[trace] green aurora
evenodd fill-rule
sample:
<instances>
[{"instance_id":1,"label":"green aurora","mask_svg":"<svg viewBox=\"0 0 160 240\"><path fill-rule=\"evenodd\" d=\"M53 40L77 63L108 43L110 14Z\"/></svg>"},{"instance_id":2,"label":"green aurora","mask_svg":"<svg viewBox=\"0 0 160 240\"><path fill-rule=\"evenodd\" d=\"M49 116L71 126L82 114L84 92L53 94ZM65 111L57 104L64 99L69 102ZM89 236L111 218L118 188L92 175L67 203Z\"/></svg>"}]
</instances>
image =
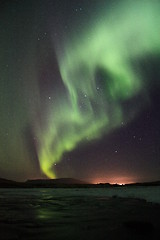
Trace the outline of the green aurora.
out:
<instances>
[{"instance_id":1,"label":"green aurora","mask_svg":"<svg viewBox=\"0 0 160 240\"><path fill-rule=\"evenodd\" d=\"M43 128L36 126L35 131L40 143L37 148L41 169L46 176L50 178L56 177L54 169L54 165L60 161L65 153L73 150L80 144L99 138L103 135L108 133L121 126L124 122L126 123L132 120L145 104L148 99L148 92L151 84L144 78L140 61L150 56L158 56L160 53L160 5L159 1L141 0L143 1L123 1L112 8L107 8L102 10L97 17L93 19L92 24L85 24L84 30L79 34L74 34L74 27L72 32L68 37L64 37L64 42L56 45L56 51L62 80L66 88L67 96L63 97L62 95L56 100L56 104L49 109L48 114L47 122ZM124 103L133 101L140 96L142 101L136 104L132 104L130 109L127 113L124 108Z\"/></svg>"}]
</instances>

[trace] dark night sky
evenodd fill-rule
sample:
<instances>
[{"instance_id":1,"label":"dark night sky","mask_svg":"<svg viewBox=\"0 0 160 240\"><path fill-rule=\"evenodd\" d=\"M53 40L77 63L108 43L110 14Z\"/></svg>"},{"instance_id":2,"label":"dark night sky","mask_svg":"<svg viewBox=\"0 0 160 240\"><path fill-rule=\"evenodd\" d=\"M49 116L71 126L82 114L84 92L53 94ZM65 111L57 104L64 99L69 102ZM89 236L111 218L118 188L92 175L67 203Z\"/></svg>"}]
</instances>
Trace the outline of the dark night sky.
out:
<instances>
[{"instance_id":1,"label":"dark night sky","mask_svg":"<svg viewBox=\"0 0 160 240\"><path fill-rule=\"evenodd\" d=\"M160 114L159 109L160 99L159 90L160 72L159 68L160 62L160 5L159 1L101 0L45 0L30 1L26 0L0 1L0 4L0 92L0 177L11 179L20 180L40 178L69 177L84 179L94 183L99 182L123 183L141 181L152 181L160 179Z\"/></svg>"}]
</instances>

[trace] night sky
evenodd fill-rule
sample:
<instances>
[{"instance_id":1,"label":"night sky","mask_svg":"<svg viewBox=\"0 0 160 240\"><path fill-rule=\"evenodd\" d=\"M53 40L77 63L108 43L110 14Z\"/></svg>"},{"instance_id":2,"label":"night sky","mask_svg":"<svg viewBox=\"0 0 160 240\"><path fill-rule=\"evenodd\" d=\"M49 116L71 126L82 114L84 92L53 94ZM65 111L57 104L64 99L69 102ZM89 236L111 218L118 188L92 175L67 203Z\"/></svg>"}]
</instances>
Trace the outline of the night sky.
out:
<instances>
[{"instance_id":1,"label":"night sky","mask_svg":"<svg viewBox=\"0 0 160 240\"><path fill-rule=\"evenodd\" d=\"M93 183L101 182L122 183L160 180L160 174L160 66L160 0L154 0L123 0L35 0L16 0L8 1L0 1L0 177L21 181L26 179L70 177L87 180Z\"/></svg>"}]
</instances>

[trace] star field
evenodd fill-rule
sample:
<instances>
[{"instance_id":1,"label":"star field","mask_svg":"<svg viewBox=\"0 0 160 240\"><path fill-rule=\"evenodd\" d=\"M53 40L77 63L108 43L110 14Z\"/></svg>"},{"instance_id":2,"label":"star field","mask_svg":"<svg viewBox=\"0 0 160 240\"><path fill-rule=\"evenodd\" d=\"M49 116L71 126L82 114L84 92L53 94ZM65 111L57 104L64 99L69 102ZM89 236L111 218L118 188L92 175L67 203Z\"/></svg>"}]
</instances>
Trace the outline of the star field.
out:
<instances>
[{"instance_id":1,"label":"star field","mask_svg":"<svg viewBox=\"0 0 160 240\"><path fill-rule=\"evenodd\" d=\"M159 85L160 73L159 69L160 59L160 19L159 14L160 4L157 0L136 1L132 2L128 0L120 1L87 1L81 0L77 1L67 0L58 1L47 0L29 1L2 1L1 5L0 40L1 55L0 60L1 75L0 80L0 167L0 177L21 180L32 178L38 178L73 177L87 180L93 182L116 182L124 180L126 182L156 180L160 178L160 142Z\"/></svg>"}]
</instances>

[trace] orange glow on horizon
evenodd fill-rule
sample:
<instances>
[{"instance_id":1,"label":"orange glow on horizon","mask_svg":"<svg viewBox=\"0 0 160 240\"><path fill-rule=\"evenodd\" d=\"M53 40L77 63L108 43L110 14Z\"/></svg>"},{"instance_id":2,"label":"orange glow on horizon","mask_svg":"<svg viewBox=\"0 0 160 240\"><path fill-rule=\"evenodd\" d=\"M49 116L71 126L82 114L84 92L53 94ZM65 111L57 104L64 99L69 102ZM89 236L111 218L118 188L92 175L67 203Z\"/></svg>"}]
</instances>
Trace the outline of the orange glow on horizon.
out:
<instances>
[{"instance_id":1,"label":"orange glow on horizon","mask_svg":"<svg viewBox=\"0 0 160 240\"><path fill-rule=\"evenodd\" d=\"M135 178L131 177L110 177L106 178L97 178L93 179L92 183L94 184L105 183L115 184L122 185L134 183L136 182Z\"/></svg>"}]
</instances>

